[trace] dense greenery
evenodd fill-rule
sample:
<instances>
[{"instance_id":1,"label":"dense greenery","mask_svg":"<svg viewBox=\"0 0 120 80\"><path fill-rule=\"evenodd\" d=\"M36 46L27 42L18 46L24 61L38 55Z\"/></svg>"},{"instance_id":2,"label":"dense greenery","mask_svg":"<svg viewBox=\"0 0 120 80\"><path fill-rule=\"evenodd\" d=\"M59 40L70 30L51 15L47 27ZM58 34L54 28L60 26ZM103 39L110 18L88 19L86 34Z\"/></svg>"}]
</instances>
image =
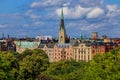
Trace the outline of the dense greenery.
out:
<instances>
[{"instance_id":1,"label":"dense greenery","mask_svg":"<svg viewBox=\"0 0 120 80\"><path fill-rule=\"evenodd\" d=\"M49 61L47 56L44 51L36 49L35 50L30 52L33 53L31 55L27 55L19 62L20 70L19 69L20 75L20 79L24 80L22 79L28 79L28 78L33 80L39 76L37 75L39 75L44 71L46 70L49 65ZM26 52L26 51L22 53L24 54L29 54Z\"/></svg>"},{"instance_id":2,"label":"dense greenery","mask_svg":"<svg viewBox=\"0 0 120 80\"><path fill-rule=\"evenodd\" d=\"M58 80L71 80L77 77L77 75L76 75L78 71L78 70L83 70L83 68L85 64L81 62L77 62L72 60L70 61L63 61L52 63L51 64L49 68L48 68L46 72L42 73L45 75L47 75ZM79 76L82 76L81 72L82 74L82 71L81 71L79 74Z\"/></svg>"},{"instance_id":3,"label":"dense greenery","mask_svg":"<svg viewBox=\"0 0 120 80\"><path fill-rule=\"evenodd\" d=\"M15 52L1 52L0 55L0 79L7 80L15 80L17 72L19 68L19 65L16 58L14 54L13 53Z\"/></svg>"},{"instance_id":4,"label":"dense greenery","mask_svg":"<svg viewBox=\"0 0 120 80\"><path fill-rule=\"evenodd\" d=\"M32 50L28 50L27 48L27 50L20 54L19 53L11 52L1 52L0 55L0 79L5 80L26 80L26 79L30 80L34 80L38 78L41 74L42 72L46 71L46 70L49 66L49 62L48 57L45 52L39 49Z\"/></svg>"},{"instance_id":5,"label":"dense greenery","mask_svg":"<svg viewBox=\"0 0 120 80\"><path fill-rule=\"evenodd\" d=\"M96 55L92 61L90 61L90 62L85 68L85 73L83 79L86 80L120 80L120 48L116 48L116 49L110 52L108 52L103 55Z\"/></svg>"},{"instance_id":6,"label":"dense greenery","mask_svg":"<svg viewBox=\"0 0 120 80\"><path fill-rule=\"evenodd\" d=\"M62 61L55 63L50 64L50 67L42 74L46 75L50 75L49 76L54 78L58 80L120 80L120 48L116 48L116 49L111 51L104 54L99 54L94 57L90 62L83 62L67 61Z\"/></svg>"},{"instance_id":7,"label":"dense greenery","mask_svg":"<svg viewBox=\"0 0 120 80\"><path fill-rule=\"evenodd\" d=\"M44 51L39 49L31 50L28 49L24 51L24 52L20 54L15 52L0 52L0 80L120 80L120 48L117 48L113 50L104 54L99 54L94 57L90 62L77 62L73 60L65 61L61 61L57 62L49 63L48 57Z\"/></svg>"}]
</instances>

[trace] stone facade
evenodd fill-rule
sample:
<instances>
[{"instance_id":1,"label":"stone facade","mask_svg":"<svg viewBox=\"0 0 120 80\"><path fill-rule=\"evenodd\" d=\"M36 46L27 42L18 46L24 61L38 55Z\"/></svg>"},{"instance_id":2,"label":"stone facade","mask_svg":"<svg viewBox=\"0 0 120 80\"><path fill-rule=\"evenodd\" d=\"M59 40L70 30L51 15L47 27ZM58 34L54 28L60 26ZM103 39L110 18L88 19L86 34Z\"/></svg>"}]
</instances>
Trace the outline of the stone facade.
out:
<instances>
[{"instance_id":1,"label":"stone facade","mask_svg":"<svg viewBox=\"0 0 120 80\"><path fill-rule=\"evenodd\" d=\"M51 62L54 62L54 44L42 44L38 47L41 49L46 52L49 58L50 63Z\"/></svg>"},{"instance_id":2,"label":"stone facade","mask_svg":"<svg viewBox=\"0 0 120 80\"><path fill-rule=\"evenodd\" d=\"M69 60L73 59L73 49L72 45L68 44L56 44L54 47L54 61L56 62L62 60Z\"/></svg>"},{"instance_id":3,"label":"stone facade","mask_svg":"<svg viewBox=\"0 0 120 80\"><path fill-rule=\"evenodd\" d=\"M79 61L88 61L92 59L91 54L93 53L91 52L92 50L91 46L86 46L86 44L85 43L81 43L76 46L74 46L74 53L73 51L74 55L74 60Z\"/></svg>"}]
</instances>

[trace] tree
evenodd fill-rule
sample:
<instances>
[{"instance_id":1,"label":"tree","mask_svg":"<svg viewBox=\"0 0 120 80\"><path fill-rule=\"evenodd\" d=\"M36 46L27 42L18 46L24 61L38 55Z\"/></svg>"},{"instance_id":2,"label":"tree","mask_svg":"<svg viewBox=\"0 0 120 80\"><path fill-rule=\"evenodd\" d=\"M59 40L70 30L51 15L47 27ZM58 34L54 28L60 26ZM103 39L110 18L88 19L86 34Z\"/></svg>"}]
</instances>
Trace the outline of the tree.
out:
<instances>
[{"instance_id":1,"label":"tree","mask_svg":"<svg viewBox=\"0 0 120 80\"><path fill-rule=\"evenodd\" d=\"M32 55L33 54L33 50L27 49L21 53L18 57L19 62L20 61L24 58L29 55Z\"/></svg>"},{"instance_id":2,"label":"tree","mask_svg":"<svg viewBox=\"0 0 120 80\"><path fill-rule=\"evenodd\" d=\"M0 55L0 79L5 80L15 80L16 79L18 75L16 74L18 74L19 66L18 62L15 56L16 55L12 55L16 52L1 52Z\"/></svg>"},{"instance_id":3,"label":"tree","mask_svg":"<svg viewBox=\"0 0 120 80\"><path fill-rule=\"evenodd\" d=\"M52 78L58 80L76 80L79 78L76 77L77 71L81 71L80 70L82 71L83 66L84 68L85 63L79 62L77 62L72 60L70 61L62 61L51 63L50 67L47 69L48 70L44 72L43 75L47 75ZM83 75L79 74L77 75L81 76Z\"/></svg>"},{"instance_id":4,"label":"tree","mask_svg":"<svg viewBox=\"0 0 120 80\"><path fill-rule=\"evenodd\" d=\"M33 80L37 78L38 76L39 75L47 69L49 65L49 60L47 55L43 50L37 49L32 50L34 51L30 51L32 52L31 55L27 55L21 60L19 64L20 64L20 74L19 78L22 79L26 79L24 80L29 79Z\"/></svg>"}]
</instances>

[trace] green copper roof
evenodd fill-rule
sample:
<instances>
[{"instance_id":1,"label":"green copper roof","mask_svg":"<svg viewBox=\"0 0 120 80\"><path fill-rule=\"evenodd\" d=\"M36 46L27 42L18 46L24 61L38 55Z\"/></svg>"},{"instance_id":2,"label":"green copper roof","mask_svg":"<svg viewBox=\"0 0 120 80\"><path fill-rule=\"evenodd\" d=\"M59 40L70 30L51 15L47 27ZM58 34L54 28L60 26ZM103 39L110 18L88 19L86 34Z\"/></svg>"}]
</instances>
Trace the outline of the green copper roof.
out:
<instances>
[{"instance_id":1,"label":"green copper roof","mask_svg":"<svg viewBox=\"0 0 120 80\"><path fill-rule=\"evenodd\" d=\"M82 33L80 33L80 36L82 36Z\"/></svg>"},{"instance_id":2,"label":"green copper roof","mask_svg":"<svg viewBox=\"0 0 120 80\"><path fill-rule=\"evenodd\" d=\"M22 48L31 48L37 46L39 46L40 42L32 42L22 41L18 41L20 42L16 42L16 45Z\"/></svg>"},{"instance_id":3,"label":"green copper roof","mask_svg":"<svg viewBox=\"0 0 120 80\"><path fill-rule=\"evenodd\" d=\"M80 39L83 39L83 36L81 32L80 35Z\"/></svg>"},{"instance_id":4,"label":"green copper roof","mask_svg":"<svg viewBox=\"0 0 120 80\"><path fill-rule=\"evenodd\" d=\"M61 14L61 19L64 19L64 16L63 9L62 7Z\"/></svg>"}]
</instances>

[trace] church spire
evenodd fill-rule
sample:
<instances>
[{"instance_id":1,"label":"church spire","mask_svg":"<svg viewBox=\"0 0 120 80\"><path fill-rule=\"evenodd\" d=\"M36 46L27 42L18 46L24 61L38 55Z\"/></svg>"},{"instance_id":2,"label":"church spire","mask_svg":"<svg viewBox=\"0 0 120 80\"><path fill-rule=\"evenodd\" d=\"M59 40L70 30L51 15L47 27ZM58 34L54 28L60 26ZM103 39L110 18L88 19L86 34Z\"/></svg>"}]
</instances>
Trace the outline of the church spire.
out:
<instances>
[{"instance_id":1,"label":"church spire","mask_svg":"<svg viewBox=\"0 0 120 80\"><path fill-rule=\"evenodd\" d=\"M58 42L61 44L64 44L66 41L66 32L64 24L64 18L63 7L61 10L61 18L60 27L59 34L59 38Z\"/></svg>"}]
</instances>

